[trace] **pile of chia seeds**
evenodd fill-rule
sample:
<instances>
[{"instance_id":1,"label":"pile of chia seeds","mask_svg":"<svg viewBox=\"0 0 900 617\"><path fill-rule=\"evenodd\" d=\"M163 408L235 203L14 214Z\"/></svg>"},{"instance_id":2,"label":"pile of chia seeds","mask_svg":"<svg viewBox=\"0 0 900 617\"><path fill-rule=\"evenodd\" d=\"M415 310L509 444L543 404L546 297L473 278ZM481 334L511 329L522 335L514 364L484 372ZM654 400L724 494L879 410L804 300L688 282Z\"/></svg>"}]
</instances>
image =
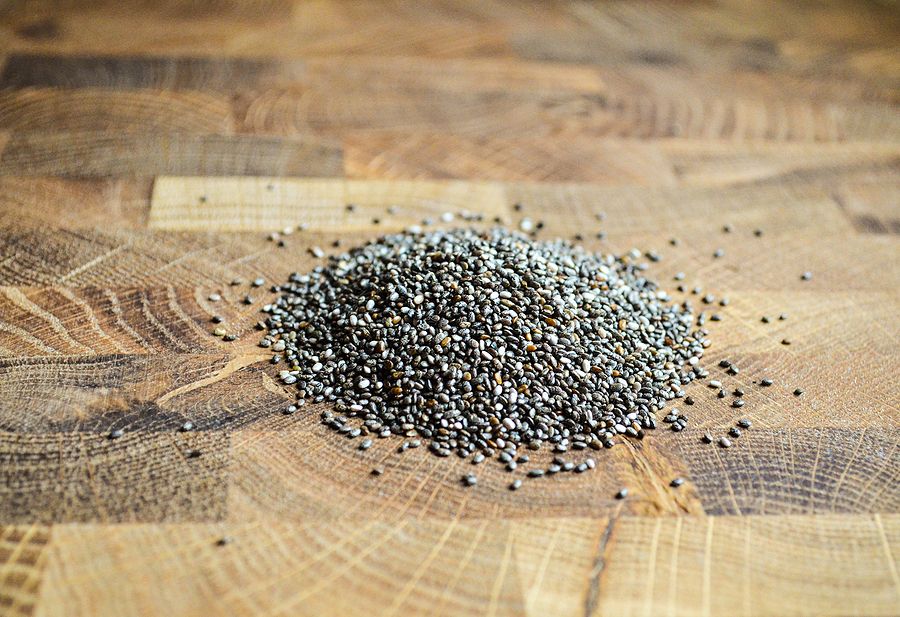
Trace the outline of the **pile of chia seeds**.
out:
<instances>
[{"instance_id":1,"label":"pile of chia seeds","mask_svg":"<svg viewBox=\"0 0 900 617\"><path fill-rule=\"evenodd\" d=\"M708 374L698 365L707 341L688 304L676 304L645 275L638 251L619 256L594 254L563 240L539 241L505 229L485 231L462 229L389 235L337 256L306 274L292 273L288 283L275 288L280 297L264 308L266 333L259 344L274 351L282 382L297 388L298 401L287 413L308 402L334 403L322 418L333 429L363 438L361 448L369 448L372 437L406 436L409 448L425 443L439 456L474 454L476 461L497 451L509 458L520 447L555 450L611 447L618 435L642 438L645 430L655 428L666 402L685 395L684 384ZM670 412L664 419L682 427L682 418Z\"/></svg>"}]
</instances>

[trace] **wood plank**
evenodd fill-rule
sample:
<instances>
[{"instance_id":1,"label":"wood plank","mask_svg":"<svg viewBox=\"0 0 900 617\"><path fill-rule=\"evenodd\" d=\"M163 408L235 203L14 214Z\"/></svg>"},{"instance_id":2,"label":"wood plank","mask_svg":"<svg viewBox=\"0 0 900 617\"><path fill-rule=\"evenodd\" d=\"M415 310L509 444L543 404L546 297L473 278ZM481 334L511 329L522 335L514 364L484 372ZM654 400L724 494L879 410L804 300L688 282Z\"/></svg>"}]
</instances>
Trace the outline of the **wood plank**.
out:
<instances>
[{"instance_id":1,"label":"wood plank","mask_svg":"<svg viewBox=\"0 0 900 617\"><path fill-rule=\"evenodd\" d=\"M223 519L226 511L227 471L230 450L227 435L212 432L172 433L131 432L114 441L105 436L71 433L47 435L0 433L0 524L48 523L61 521L98 522L214 521Z\"/></svg>"},{"instance_id":2,"label":"wood plank","mask_svg":"<svg viewBox=\"0 0 900 617\"><path fill-rule=\"evenodd\" d=\"M673 519L621 518L608 541L595 615L615 614L697 616L701 615L826 616L840 617L855 613L884 617L895 613L900 594L896 581L895 557L900 547L898 516L814 516L720 517Z\"/></svg>"},{"instance_id":3,"label":"wood plank","mask_svg":"<svg viewBox=\"0 0 900 617\"><path fill-rule=\"evenodd\" d=\"M426 520L359 523L296 523L276 520L263 525L214 524L144 525L59 525L54 528L42 590L42 614L190 614L210 610L238 615L315 614L336 609L343 615L403 613L466 614L491 609L496 615L545 615L547 592L561 596L552 613L560 616L591 614L766 616L798 615L843 617L848 607L871 616L891 616L899 599L893 555L900 551L900 522L897 515L851 516L697 517L677 518L621 517L606 536L606 519L552 518L526 523L502 521L460 521L449 527ZM223 533L235 538L228 547L215 546ZM297 580L315 580L315 585L297 586ZM388 550L402 543L403 551Z\"/></svg>"},{"instance_id":4,"label":"wood plank","mask_svg":"<svg viewBox=\"0 0 900 617\"><path fill-rule=\"evenodd\" d=\"M0 226L79 229L96 227L111 228L144 228L149 213L152 179L148 178L84 179L49 177L0 176Z\"/></svg>"},{"instance_id":5,"label":"wood plank","mask_svg":"<svg viewBox=\"0 0 900 617\"><path fill-rule=\"evenodd\" d=\"M7 89L34 88L100 89L118 91L140 89L171 91L200 91L210 93L248 93L273 87L302 86L335 94L341 93L402 91L411 95L423 92L473 92L498 96L507 93L525 94L598 93L604 91L602 81L594 68L587 66L564 66L507 59L479 58L464 61L457 59L424 59L419 57L341 56L310 57L303 60L157 56L100 56L11 54L0 76L0 86ZM369 79L374 74L380 75L378 81Z\"/></svg>"},{"instance_id":6,"label":"wood plank","mask_svg":"<svg viewBox=\"0 0 900 617\"><path fill-rule=\"evenodd\" d=\"M375 229L373 218L382 220L377 229L396 230L421 223L424 218L439 219L443 213L478 212L490 220L498 216L506 218L510 211L502 186L494 184L461 182L402 181L398 182L340 180L336 179L298 180L279 178L202 178L160 177L154 185L149 224L152 229L169 230L272 231L305 223L310 231L335 233L362 232ZM352 212L345 209L348 203L356 207ZM395 208L394 214L388 214L387 208Z\"/></svg>"},{"instance_id":7,"label":"wood plank","mask_svg":"<svg viewBox=\"0 0 900 617\"><path fill-rule=\"evenodd\" d=\"M257 314L237 304L236 298L222 303L210 302L201 289L173 288L87 288L71 289L66 287L30 288L7 287L0 290L0 356L54 356L88 354L142 354L166 352L184 353L221 352L235 348L210 335L214 327L209 320L217 313L229 319L223 324L236 334L248 332Z\"/></svg>"},{"instance_id":8,"label":"wood plank","mask_svg":"<svg viewBox=\"0 0 900 617\"><path fill-rule=\"evenodd\" d=\"M267 357L258 353L233 357L222 354L168 354L154 355L94 355L47 359L33 358L0 360L5 395L0 402L0 430L9 431L12 436L26 434L45 437L51 434L69 434L86 433L102 437L117 428L136 433L174 433L187 421L191 421L199 432L235 428L278 413L292 398L258 363Z\"/></svg>"},{"instance_id":9,"label":"wood plank","mask_svg":"<svg viewBox=\"0 0 900 617\"><path fill-rule=\"evenodd\" d=\"M648 93L629 94L606 88L604 94L558 91L509 92L470 88L464 89L372 89L365 78L362 82L344 87L339 80L322 84L271 88L240 93L235 102L235 115L241 119L240 128L246 133L291 135L317 131L339 136L358 131L370 133L392 132L449 133L463 136L499 139L513 135L574 138L585 137L720 139L744 143L759 141L802 143L881 141L900 135L900 119L887 104L846 105L800 99L774 100L732 95L724 100L701 93L685 99Z\"/></svg>"},{"instance_id":10,"label":"wood plank","mask_svg":"<svg viewBox=\"0 0 900 617\"><path fill-rule=\"evenodd\" d=\"M137 133L169 132L228 134L234 131L230 104L225 98L197 92L176 93L163 91L120 92L93 88L73 90L46 89L42 88L0 92L0 129L23 133L47 131L73 132L98 131Z\"/></svg>"},{"instance_id":11,"label":"wood plank","mask_svg":"<svg viewBox=\"0 0 900 617\"><path fill-rule=\"evenodd\" d=\"M705 265L710 261L701 252L708 248L710 253L722 244L751 246L756 249L769 246L764 238L802 235L853 234L852 226L826 186L789 175L780 177L776 182L741 183L733 186L608 186L584 183L509 183L505 185L509 201L522 206L519 216L544 221L548 235L567 236L580 232L587 241L599 231L604 231L615 248L627 250L641 242L655 242L653 246L664 258L655 268L668 269L670 258L679 260L686 253L696 250ZM688 265L682 262L673 266L672 272L697 270L701 264ZM726 235L721 230L725 224L733 225L734 235ZM753 229L762 229L766 235L759 239L752 237ZM678 247L669 246L669 240L674 237L681 241Z\"/></svg>"},{"instance_id":12,"label":"wood plank","mask_svg":"<svg viewBox=\"0 0 900 617\"><path fill-rule=\"evenodd\" d=\"M705 512L712 515L751 514L895 513L900 507L900 441L897 436L897 428L881 429L865 426L856 428L767 429L749 428L729 450L701 442L702 430L686 431L685 438L671 439L673 448L678 451L689 470L688 482L694 485Z\"/></svg>"},{"instance_id":13,"label":"wood plank","mask_svg":"<svg viewBox=\"0 0 900 617\"><path fill-rule=\"evenodd\" d=\"M59 132L16 133L9 139L0 157L0 175L50 175L72 177L140 176L167 174L182 175L244 175L335 176L343 174L341 148L336 144L317 138L275 138L244 136L170 134L133 134L87 131L83 132Z\"/></svg>"},{"instance_id":14,"label":"wood plank","mask_svg":"<svg viewBox=\"0 0 900 617\"><path fill-rule=\"evenodd\" d=\"M346 172L349 177L374 179L443 178L461 178L485 180L561 182L584 182L616 186L627 185L671 186L680 184L725 185L779 178L783 176L816 171L823 175L836 173L856 167L897 168L898 148L890 143L881 146L854 144L809 147L802 144L762 144L738 146L724 142L673 140L648 142L607 138L600 139L581 137L497 139L419 132L393 132L372 134L354 134L344 139Z\"/></svg>"},{"instance_id":15,"label":"wood plank","mask_svg":"<svg viewBox=\"0 0 900 617\"><path fill-rule=\"evenodd\" d=\"M142 613L197 614L208 610L231 615L322 615L335 611L342 615L476 613L490 607L497 616L523 615L524 605L508 522L477 525L460 523L449 529L426 521L374 522L361 526L276 523L261 525L179 525L167 527L120 525L100 533L100 527L86 526L78 533L70 526L54 529L55 549L45 577L43 603L48 616L65 606L68 615L101 614L138 615ZM96 597L101 580L118 570L122 584ZM469 554L466 569L447 569L448 560ZM128 563L127 571L144 580L143 586L120 572L123 564ZM225 533L235 540L223 548L214 544ZM162 583L167 593L150 592ZM379 582L370 591L365 581ZM406 548L402 551L390 550L400 544ZM160 561L160 553L172 556ZM302 581L315 581L308 585L297 585Z\"/></svg>"},{"instance_id":16,"label":"wood plank","mask_svg":"<svg viewBox=\"0 0 900 617\"><path fill-rule=\"evenodd\" d=\"M208 292L216 291L236 277L248 278L261 276L271 281L284 281L291 272L311 269L319 261L309 254L308 248L318 245L330 251L335 235L310 233L299 236L285 248L279 248L259 233L229 234L117 230L106 233L98 230L51 230L13 228L0 237L0 247L8 257L0 263L0 284L11 286L121 287L142 286L163 288L203 286ZM353 246L374 234L343 235L344 246ZM255 305L260 307L258 295Z\"/></svg>"},{"instance_id":17,"label":"wood plank","mask_svg":"<svg viewBox=\"0 0 900 617\"><path fill-rule=\"evenodd\" d=\"M714 69L722 71L747 70L770 74L818 75L835 79L867 81L876 84L887 79L890 87L897 88L897 58L890 42L900 27L895 10L879 5L868 5L850 14L838 5L825 3L810 8L769 2L753 6L730 1L726 6L695 2L682 10L664 3L653 2L636 5L597 5L570 2L560 10L567 18L552 22L523 22L511 34L510 43L520 57L536 60L616 65L637 59L654 65Z\"/></svg>"},{"instance_id":18,"label":"wood plank","mask_svg":"<svg viewBox=\"0 0 900 617\"><path fill-rule=\"evenodd\" d=\"M29 11L12 12L7 18L6 37L9 50L35 53L219 55L250 57L290 57L344 53L364 55L416 55L450 57L510 54L503 35L495 25L480 18L476 11L459 11L450 6L431 11L406 1L389 7L376 3L348 3L318 2L298 5L282 0L255 0L251 2L216 1L188 4L177 2L150 5L133 0L122 4L128 11L120 15L107 10L76 5L62 12L55 5L29 6ZM44 38L23 36L21 29L33 24L42 13L53 19L56 36Z\"/></svg>"},{"instance_id":19,"label":"wood plank","mask_svg":"<svg viewBox=\"0 0 900 617\"><path fill-rule=\"evenodd\" d=\"M648 184L655 185L675 185L678 180L670 161L655 143L604 139L502 138L479 138L427 132L355 134L344 139L345 169L347 177L363 179L451 179L558 182L587 182L612 185Z\"/></svg>"},{"instance_id":20,"label":"wood plank","mask_svg":"<svg viewBox=\"0 0 900 617\"><path fill-rule=\"evenodd\" d=\"M662 148L669 160L679 181L688 184L722 185L777 180L786 177L798 176L810 180L843 172L851 173L859 169L900 171L900 149L890 138L882 144L819 144L813 147L802 144L775 144L767 143L738 148L727 145L723 142L693 142L689 140L672 140L663 143Z\"/></svg>"},{"instance_id":21,"label":"wood plank","mask_svg":"<svg viewBox=\"0 0 900 617\"><path fill-rule=\"evenodd\" d=\"M0 87L5 89L18 88L67 88L117 90L143 89L185 91L224 92L257 88L277 77L284 79L302 76L304 72L303 62L284 63L268 60L234 58L142 56L25 54L10 54L0 78ZM198 98L197 92L190 95Z\"/></svg>"},{"instance_id":22,"label":"wood plank","mask_svg":"<svg viewBox=\"0 0 900 617\"><path fill-rule=\"evenodd\" d=\"M562 473L554 477L527 479L517 492L508 491L509 484L532 467L547 468L555 454L547 449L529 453L530 461L513 474L494 459L477 466L456 456L437 458L423 447L397 454L397 440L378 438L368 451L359 451L355 442L319 423L318 413L326 407L316 406L293 416L269 415L233 434L233 457L230 471L229 520L238 523L255 520L309 521L370 520L374 512L381 521L400 519L526 519L567 514L582 516L606 516L619 511L659 515L702 514L702 505L691 488L676 490L668 486L671 479L687 471L667 441L648 439L640 443L622 443L609 450L572 452L565 457L577 463L593 457L597 466L592 473ZM465 488L461 480L466 473L478 473L478 487ZM621 487L629 486L633 497L624 504L614 496ZM379 464L386 471L377 478L369 472Z\"/></svg>"}]
</instances>

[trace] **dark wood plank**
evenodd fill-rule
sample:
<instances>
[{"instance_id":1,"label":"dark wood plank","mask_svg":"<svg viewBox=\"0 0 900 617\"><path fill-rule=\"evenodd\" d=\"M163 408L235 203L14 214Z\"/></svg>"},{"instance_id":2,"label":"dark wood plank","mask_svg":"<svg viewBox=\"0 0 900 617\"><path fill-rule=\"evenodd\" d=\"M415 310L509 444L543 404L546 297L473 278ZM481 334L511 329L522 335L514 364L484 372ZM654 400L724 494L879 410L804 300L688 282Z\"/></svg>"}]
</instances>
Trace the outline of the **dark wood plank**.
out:
<instances>
[{"instance_id":1,"label":"dark wood plank","mask_svg":"<svg viewBox=\"0 0 900 617\"><path fill-rule=\"evenodd\" d=\"M900 502L900 444L897 430L861 427L853 429L824 428L767 430L750 428L727 451L714 444L703 444L700 439L702 432L692 430L671 442L682 456L707 514L800 514L897 512Z\"/></svg>"},{"instance_id":2,"label":"dark wood plank","mask_svg":"<svg viewBox=\"0 0 900 617\"><path fill-rule=\"evenodd\" d=\"M256 88L277 77L285 79L293 75L303 75L303 62L291 64L269 60L198 57L134 56L98 56L31 54L11 54L0 76L0 88L100 88L118 90L134 89L187 90L222 92Z\"/></svg>"},{"instance_id":3,"label":"dark wood plank","mask_svg":"<svg viewBox=\"0 0 900 617\"><path fill-rule=\"evenodd\" d=\"M208 432L172 434L136 432L113 441L102 435L73 434L31 435L0 433L0 520L3 524L69 522L135 522L214 521L226 516L227 472L230 450L228 438L224 434Z\"/></svg>"},{"instance_id":4,"label":"dark wood plank","mask_svg":"<svg viewBox=\"0 0 900 617\"><path fill-rule=\"evenodd\" d=\"M125 134L113 132L86 132L58 133L17 133L9 139L0 157L0 175L50 175L71 177L142 176L163 174L186 175L248 175L337 176L343 173L342 154L340 145L318 138L271 138L267 137L171 134Z\"/></svg>"},{"instance_id":5,"label":"dark wood plank","mask_svg":"<svg viewBox=\"0 0 900 617\"><path fill-rule=\"evenodd\" d=\"M259 354L241 356L182 354L167 353L158 355L128 355L71 356L60 358L21 358L0 360L4 396L0 400L0 429L11 433L37 435L87 433L103 436L118 428L130 433L176 433L185 421L193 421L196 431L220 431L253 423L260 418L279 414L290 399L285 388L276 384L277 370L262 362L266 358Z\"/></svg>"}]
</instances>

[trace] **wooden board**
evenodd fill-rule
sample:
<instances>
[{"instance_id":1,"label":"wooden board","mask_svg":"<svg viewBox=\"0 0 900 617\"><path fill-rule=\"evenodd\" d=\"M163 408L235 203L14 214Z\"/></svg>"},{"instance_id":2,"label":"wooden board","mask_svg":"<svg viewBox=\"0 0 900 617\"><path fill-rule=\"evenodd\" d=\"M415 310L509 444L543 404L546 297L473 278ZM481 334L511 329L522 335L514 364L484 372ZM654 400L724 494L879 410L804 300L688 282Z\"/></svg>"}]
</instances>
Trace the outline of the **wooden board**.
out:
<instances>
[{"instance_id":1,"label":"wooden board","mask_svg":"<svg viewBox=\"0 0 900 617\"><path fill-rule=\"evenodd\" d=\"M0 6L0 615L259 615L796 616L900 616L900 119L900 10L890 3L692 1L584 2L190 0L56 3L42 0ZM351 244L463 209L516 225L522 217L544 222L543 237L582 235L592 251L656 250L664 257L649 272L672 290L674 273L731 303L710 327L709 368L728 357L743 369L726 384L747 390L741 414L701 384L691 386L690 428L679 435L665 431L598 453L595 472L528 482L516 494L505 489L511 475L493 465L480 468L478 487L465 489L458 482L469 463L416 450L397 456L394 440L379 440L365 453L317 423L317 405L291 417L277 412L292 399L255 343L259 309L272 295L228 285L233 278L279 280L317 264L308 249ZM728 451L700 442L704 430L721 434L741 416L754 424ZM214 313L240 338L230 343L210 335ZM279 248L266 233L303 223ZM678 474L688 481L676 491L667 484Z\"/></svg>"}]
</instances>

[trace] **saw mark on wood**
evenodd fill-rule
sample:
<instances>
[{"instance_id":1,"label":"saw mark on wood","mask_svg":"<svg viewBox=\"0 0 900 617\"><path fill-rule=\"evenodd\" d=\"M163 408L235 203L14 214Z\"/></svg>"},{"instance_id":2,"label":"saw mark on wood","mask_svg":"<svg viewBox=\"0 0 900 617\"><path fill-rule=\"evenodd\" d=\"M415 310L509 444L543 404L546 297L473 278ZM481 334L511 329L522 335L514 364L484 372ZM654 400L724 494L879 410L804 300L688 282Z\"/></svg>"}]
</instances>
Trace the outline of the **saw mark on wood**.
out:
<instances>
[{"instance_id":1,"label":"saw mark on wood","mask_svg":"<svg viewBox=\"0 0 900 617\"><path fill-rule=\"evenodd\" d=\"M617 519L616 515L609 518L600 536L597 545L594 550L594 556L591 570L589 574L588 581L587 592L584 605L584 617L592 617L596 610L600 596L600 580L607 561L606 552Z\"/></svg>"}]
</instances>

